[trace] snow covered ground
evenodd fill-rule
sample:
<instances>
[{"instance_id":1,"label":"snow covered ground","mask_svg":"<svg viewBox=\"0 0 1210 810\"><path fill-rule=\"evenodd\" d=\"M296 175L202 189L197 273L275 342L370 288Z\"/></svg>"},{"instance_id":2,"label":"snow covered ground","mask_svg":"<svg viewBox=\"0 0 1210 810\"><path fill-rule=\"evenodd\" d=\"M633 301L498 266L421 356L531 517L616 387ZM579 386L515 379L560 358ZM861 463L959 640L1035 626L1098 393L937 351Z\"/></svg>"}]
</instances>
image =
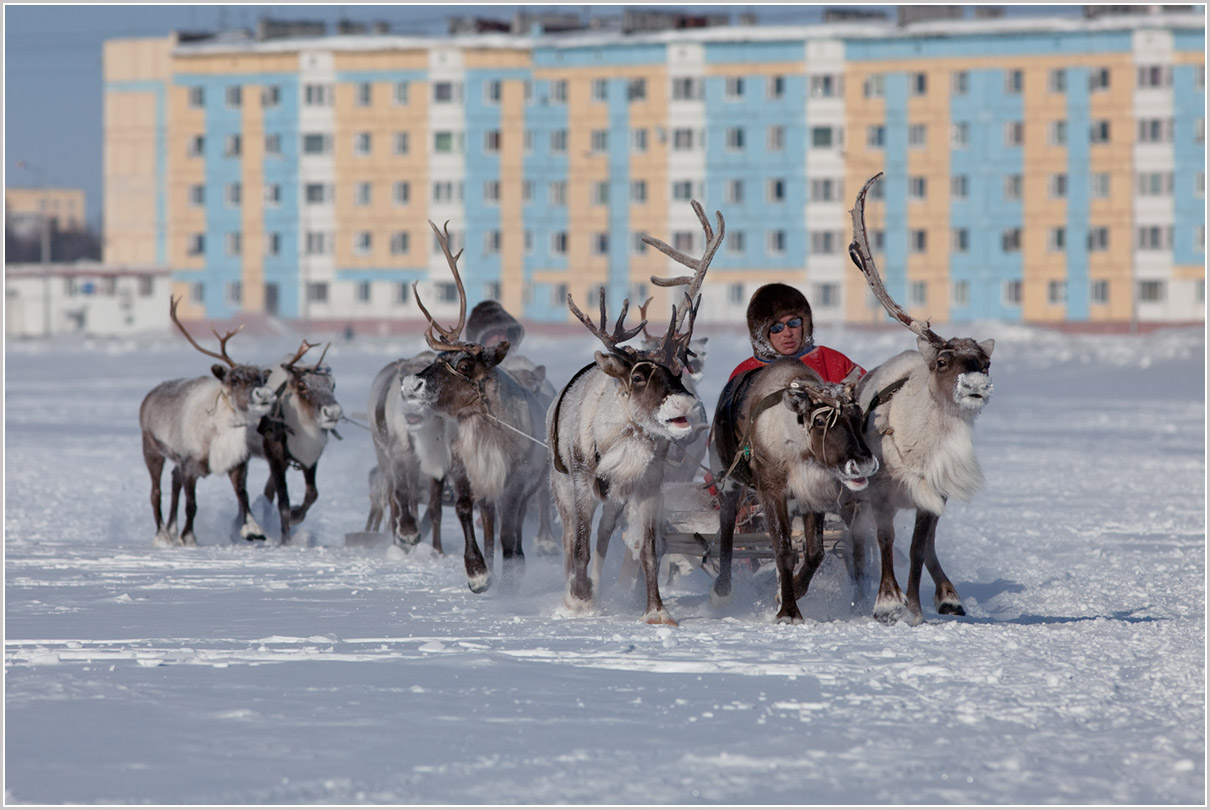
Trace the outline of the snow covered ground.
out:
<instances>
[{"instance_id":1,"label":"snow covered ground","mask_svg":"<svg viewBox=\"0 0 1210 810\"><path fill-rule=\"evenodd\" d=\"M320 499L291 546L231 543L235 503L225 476L201 482L197 549L156 549L136 417L142 395L165 378L203 374L210 363L177 338L115 343L7 345L5 387L5 803L958 803L1205 803L1205 339L1200 329L1133 337L1066 336L1018 327L986 324L966 333L997 340L992 367L996 391L976 430L988 488L971 503L952 503L938 530L938 552L965 601L967 618L938 617L926 577L924 626L884 626L849 609L853 596L838 559L830 558L800 605L809 620L802 626L774 626L773 579L767 569L742 575L729 605L712 607L705 573L695 572L662 589L679 628L643 626L641 598L617 584L619 553L610 558L598 616L555 619L563 591L561 561L530 555L520 590L472 595L465 586L458 526L446 509L447 555L345 546L344 534L363 528L373 453L367 432L347 424L319 464ZM364 412L369 382L382 364L421 348L419 340L338 342L328 353L346 412ZM914 344L907 331L829 330L820 337L868 367ZM559 386L592 355L587 333L558 339L531 336L525 348ZM711 411L727 371L747 353L744 334L705 327L713 338L703 397ZM234 356L268 362L297 346L298 335L232 340ZM249 490L258 492L268 468L254 461ZM900 515L902 548L911 516Z\"/></svg>"}]
</instances>

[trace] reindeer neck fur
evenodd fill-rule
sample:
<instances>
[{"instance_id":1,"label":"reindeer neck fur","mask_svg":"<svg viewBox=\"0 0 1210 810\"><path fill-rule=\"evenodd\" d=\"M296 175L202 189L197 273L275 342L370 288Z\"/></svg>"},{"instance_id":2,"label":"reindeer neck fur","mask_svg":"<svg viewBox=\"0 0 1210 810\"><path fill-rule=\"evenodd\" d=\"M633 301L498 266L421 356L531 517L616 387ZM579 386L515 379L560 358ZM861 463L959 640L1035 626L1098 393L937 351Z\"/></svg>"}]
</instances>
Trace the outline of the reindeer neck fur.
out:
<instances>
[{"instance_id":1,"label":"reindeer neck fur","mask_svg":"<svg viewBox=\"0 0 1210 810\"><path fill-rule=\"evenodd\" d=\"M648 483L654 469L658 482L669 441L648 434L630 413L630 401L623 393L621 383L599 370L594 370L564 413L577 410L581 415L579 425L588 428L575 438L582 457L596 459L594 476L610 481L610 492L620 498Z\"/></svg>"},{"instance_id":2,"label":"reindeer neck fur","mask_svg":"<svg viewBox=\"0 0 1210 810\"><path fill-rule=\"evenodd\" d=\"M328 441L328 433L319 427L315 419L304 415L295 403L295 395L288 390L283 395L282 411L283 419L288 429L286 441L286 446L290 456L302 466L309 467L317 463Z\"/></svg>"},{"instance_id":3,"label":"reindeer neck fur","mask_svg":"<svg viewBox=\"0 0 1210 810\"><path fill-rule=\"evenodd\" d=\"M457 418L457 434L453 443L453 451L462 461L476 497L494 498L502 493L510 475L518 473L517 465L529 465L532 447L541 447L525 437L534 435L533 423L528 392L499 367L492 369L483 380L483 394L478 404L461 412Z\"/></svg>"},{"instance_id":4,"label":"reindeer neck fur","mask_svg":"<svg viewBox=\"0 0 1210 810\"><path fill-rule=\"evenodd\" d=\"M912 505L937 515L943 514L946 500L952 497L967 501L982 488L983 476L973 446L973 427L976 413L959 410L946 398L939 402L930 390L928 367L919 352L910 351L893 358L871 372L862 392L863 407L885 385L906 375L907 381L888 403L880 407L871 422L867 438L884 463L885 473Z\"/></svg>"}]
</instances>

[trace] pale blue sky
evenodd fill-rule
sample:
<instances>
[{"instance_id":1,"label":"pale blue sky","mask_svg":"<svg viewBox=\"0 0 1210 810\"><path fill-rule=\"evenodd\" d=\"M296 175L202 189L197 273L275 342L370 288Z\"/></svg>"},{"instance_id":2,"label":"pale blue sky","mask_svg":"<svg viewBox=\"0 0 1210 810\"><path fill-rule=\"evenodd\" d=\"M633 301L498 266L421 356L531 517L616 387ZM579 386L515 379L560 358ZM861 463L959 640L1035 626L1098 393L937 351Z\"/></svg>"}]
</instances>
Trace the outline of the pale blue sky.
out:
<instances>
[{"instance_id":1,"label":"pale blue sky","mask_svg":"<svg viewBox=\"0 0 1210 810\"><path fill-rule=\"evenodd\" d=\"M102 185L102 43L110 38L166 36L171 30L211 30L241 27L254 28L260 17L324 20L331 31L338 20L388 21L394 33L444 34L449 16L471 15L507 19L519 8L535 11L540 5L384 5L376 6L290 5L4 5L5 59L5 187L56 186L86 189L89 223L100 225ZM761 23L805 24L817 22L825 8L853 6L837 3L825 5L693 5L678 8L703 13L755 11ZM628 6L578 5L546 8L599 15L619 13ZM1005 6L1009 14L1078 13L1078 7L1036 6L1031 8ZM20 160L36 168L17 169ZM894 10L892 6L868 6L872 9Z\"/></svg>"}]
</instances>

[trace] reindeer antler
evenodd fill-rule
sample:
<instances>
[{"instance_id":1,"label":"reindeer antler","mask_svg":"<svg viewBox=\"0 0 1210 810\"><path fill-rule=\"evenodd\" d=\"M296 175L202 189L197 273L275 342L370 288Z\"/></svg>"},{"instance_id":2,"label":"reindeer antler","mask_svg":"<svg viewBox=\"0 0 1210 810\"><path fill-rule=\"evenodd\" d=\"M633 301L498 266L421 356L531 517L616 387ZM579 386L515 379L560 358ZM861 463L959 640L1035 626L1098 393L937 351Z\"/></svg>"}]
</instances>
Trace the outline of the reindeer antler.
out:
<instances>
[{"instance_id":1,"label":"reindeer antler","mask_svg":"<svg viewBox=\"0 0 1210 810\"><path fill-rule=\"evenodd\" d=\"M647 322L644 318L638 325L629 329L624 328L624 323L629 307L629 299L624 299L623 304L612 333L606 332L608 320L607 319L605 298L606 290L602 284L599 291L600 305L600 326L598 327L575 304L571 293L567 293L567 302L572 312L611 352L622 353L633 353L633 349L618 345L632 338L645 328Z\"/></svg>"},{"instance_id":2,"label":"reindeer antler","mask_svg":"<svg viewBox=\"0 0 1210 810\"><path fill-rule=\"evenodd\" d=\"M330 341L325 347L318 360L312 369L312 373L318 373L321 366L326 353L331 345Z\"/></svg>"},{"instance_id":3,"label":"reindeer antler","mask_svg":"<svg viewBox=\"0 0 1210 810\"><path fill-rule=\"evenodd\" d=\"M459 319L457 325L447 330L439 326L423 304L418 293L418 282L413 282L412 288L417 303L430 324L425 334L426 343L435 351L459 351L471 349L479 345L459 340L466 321L466 294L457 267L457 262L463 253L460 249L456 255L452 255L449 246L448 219L444 224L444 233L429 219L429 224L435 233L455 280L460 302ZM434 329L440 336L440 341L434 334Z\"/></svg>"},{"instance_id":4,"label":"reindeer antler","mask_svg":"<svg viewBox=\"0 0 1210 810\"><path fill-rule=\"evenodd\" d=\"M237 366L236 362L229 357L226 347L227 341L241 330L244 325L242 324L234 330L230 331L224 336L218 335L217 331L212 326L212 331L220 342L220 353L216 353L200 346L184 327L177 316L177 304L182 300L170 295L170 318L193 347L205 355L222 360L233 368Z\"/></svg>"},{"instance_id":5,"label":"reindeer antler","mask_svg":"<svg viewBox=\"0 0 1210 810\"><path fill-rule=\"evenodd\" d=\"M681 264L694 270L694 275L669 278L659 278L651 275L651 282L660 287L689 286L686 296L686 303L677 304L676 332L680 330L684 324L684 319L694 300L699 294L703 280L710 264L725 235L725 225L722 213L716 210L717 232L712 228L703 208L698 201L692 200L691 205L705 233L706 243L704 251L700 258L694 259L659 240L648 235L642 235L643 241Z\"/></svg>"},{"instance_id":6,"label":"reindeer antler","mask_svg":"<svg viewBox=\"0 0 1210 810\"><path fill-rule=\"evenodd\" d=\"M853 225L853 239L849 247L850 258L864 276L870 289L889 315L903 324L916 335L934 344L942 344L946 342L932 331L928 320L922 323L911 316L891 298L882 281L869 246L864 219L865 198L869 188L884 174L880 172L868 179L858 193L854 208L850 211Z\"/></svg>"},{"instance_id":7,"label":"reindeer antler","mask_svg":"<svg viewBox=\"0 0 1210 810\"><path fill-rule=\"evenodd\" d=\"M648 321L647 308L654 299L654 297L650 297L642 304L638 308L643 323L642 332L646 340L655 340L654 336L650 335L646 327Z\"/></svg>"},{"instance_id":8,"label":"reindeer antler","mask_svg":"<svg viewBox=\"0 0 1210 810\"><path fill-rule=\"evenodd\" d=\"M292 370L294 365L312 348L320 344L314 344L308 343L304 338L301 343L299 348L296 352L295 356L286 362L282 363L283 367Z\"/></svg>"}]
</instances>

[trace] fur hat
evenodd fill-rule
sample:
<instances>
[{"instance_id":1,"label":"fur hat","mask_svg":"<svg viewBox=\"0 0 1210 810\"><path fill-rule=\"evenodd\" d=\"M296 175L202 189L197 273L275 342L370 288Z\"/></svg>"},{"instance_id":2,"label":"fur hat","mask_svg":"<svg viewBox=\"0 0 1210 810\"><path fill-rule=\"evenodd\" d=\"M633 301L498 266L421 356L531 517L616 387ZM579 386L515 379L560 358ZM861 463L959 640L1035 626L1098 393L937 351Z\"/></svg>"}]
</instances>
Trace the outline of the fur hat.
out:
<instances>
[{"instance_id":1,"label":"fur hat","mask_svg":"<svg viewBox=\"0 0 1210 810\"><path fill-rule=\"evenodd\" d=\"M747 311L747 321L754 354L762 360L771 361L782 356L773 347L769 339L769 328L786 315L797 315L803 319L804 339L809 342L813 335L813 324L810 306L805 296L793 287L778 282L761 286L753 293Z\"/></svg>"},{"instance_id":2,"label":"fur hat","mask_svg":"<svg viewBox=\"0 0 1210 810\"><path fill-rule=\"evenodd\" d=\"M483 300L472 309L466 325L466 340L482 344L484 338L497 333L503 333L508 341L512 350L517 350L525 334L525 328L495 300Z\"/></svg>"}]
</instances>

